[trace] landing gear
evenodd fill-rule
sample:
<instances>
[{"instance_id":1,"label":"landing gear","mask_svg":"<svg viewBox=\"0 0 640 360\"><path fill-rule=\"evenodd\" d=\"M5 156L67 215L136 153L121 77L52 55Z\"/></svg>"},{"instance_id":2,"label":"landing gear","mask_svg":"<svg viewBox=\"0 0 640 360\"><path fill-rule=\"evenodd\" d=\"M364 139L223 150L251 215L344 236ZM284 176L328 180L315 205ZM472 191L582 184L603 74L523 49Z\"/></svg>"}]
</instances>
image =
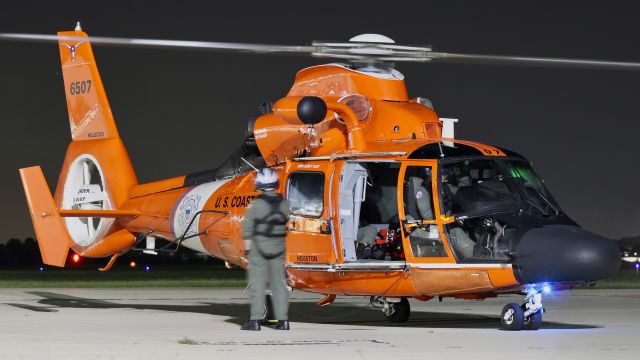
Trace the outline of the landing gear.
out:
<instances>
[{"instance_id":1,"label":"landing gear","mask_svg":"<svg viewBox=\"0 0 640 360\"><path fill-rule=\"evenodd\" d=\"M523 328L525 330L537 330L540 328L542 321L542 311L538 311L527 318L525 318Z\"/></svg>"},{"instance_id":2,"label":"landing gear","mask_svg":"<svg viewBox=\"0 0 640 360\"><path fill-rule=\"evenodd\" d=\"M393 323L403 323L407 322L410 316L410 306L409 302L407 298L390 298L378 296L370 298L370 302L373 307L382 311L387 319L388 320Z\"/></svg>"},{"instance_id":3,"label":"landing gear","mask_svg":"<svg viewBox=\"0 0 640 360\"><path fill-rule=\"evenodd\" d=\"M507 304L503 309L501 315L501 319L502 329L510 331L529 330L538 330L542 323L542 315L544 311L542 304L542 296L540 292L532 288L527 290L525 299L526 301L522 306L514 303Z\"/></svg>"},{"instance_id":4,"label":"landing gear","mask_svg":"<svg viewBox=\"0 0 640 360\"><path fill-rule=\"evenodd\" d=\"M542 294L538 291L534 289L527 290L526 303L521 306L524 312L524 323L523 328L526 330L537 330L540 328L542 321L542 314L544 313L544 309L542 305Z\"/></svg>"},{"instance_id":5,"label":"landing gear","mask_svg":"<svg viewBox=\"0 0 640 360\"><path fill-rule=\"evenodd\" d=\"M512 331L518 331L523 329L524 321L524 312L519 305L514 303L506 304L501 313L501 322L503 330Z\"/></svg>"}]
</instances>

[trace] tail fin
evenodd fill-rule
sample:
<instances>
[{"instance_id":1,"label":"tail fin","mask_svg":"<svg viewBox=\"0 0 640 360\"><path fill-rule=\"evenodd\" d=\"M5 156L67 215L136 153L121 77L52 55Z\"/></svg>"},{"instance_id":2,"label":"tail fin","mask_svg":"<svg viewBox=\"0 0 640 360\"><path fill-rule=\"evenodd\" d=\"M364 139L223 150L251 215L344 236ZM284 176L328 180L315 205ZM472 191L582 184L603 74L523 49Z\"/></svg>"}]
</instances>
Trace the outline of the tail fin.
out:
<instances>
[{"instance_id":1,"label":"tail fin","mask_svg":"<svg viewBox=\"0 0 640 360\"><path fill-rule=\"evenodd\" d=\"M73 141L108 138L118 138L118 132L97 66L87 34L81 30L78 25L75 31L59 32L58 36L77 37L86 37L87 41L79 41L59 40L59 46L65 89L70 125Z\"/></svg>"},{"instance_id":2,"label":"tail fin","mask_svg":"<svg viewBox=\"0 0 640 360\"><path fill-rule=\"evenodd\" d=\"M117 210L128 199L130 189L138 183L137 178L124 145L120 139L87 35L77 27L75 31L57 33L61 36L84 37L87 41L76 41L60 40L59 45L72 140L68 148L55 193L54 214L41 220L37 215L43 207L48 212L52 210L49 201L33 201L45 197L45 191L50 194L47 185L33 179L38 178L33 170L21 169L34 224L44 260L59 264L60 260L57 255L67 251L69 246L82 255L99 257L107 256L116 251L108 246L100 246L105 239L117 233L124 248L128 242L133 242L134 236L120 226L113 218L121 216ZM59 222L63 224L67 236L65 241L59 226ZM54 260L49 260L49 254L57 254ZM49 234L49 229L53 229L56 238Z\"/></svg>"},{"instance_id":3,"label":"tail fin","mask_svg":"<svg viewBox=\"0 0 640 360\"><path fill-rule=\"evenodd\" d=\"M48 265L63 267L66 261L70 242L70 238L62 220L58 213L49 189L41 169L39 166L20 169L20 173L37 239L38 239L39 246L43 262Z\"/></svg>"}]
</instances>

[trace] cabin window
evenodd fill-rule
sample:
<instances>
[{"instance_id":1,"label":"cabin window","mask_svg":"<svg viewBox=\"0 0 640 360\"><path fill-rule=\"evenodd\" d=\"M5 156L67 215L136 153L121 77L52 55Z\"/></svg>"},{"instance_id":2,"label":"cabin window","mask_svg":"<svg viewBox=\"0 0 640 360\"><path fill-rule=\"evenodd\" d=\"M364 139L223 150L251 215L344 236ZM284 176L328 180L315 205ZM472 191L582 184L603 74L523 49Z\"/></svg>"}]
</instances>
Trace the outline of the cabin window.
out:
<instances>
[{"instance_id":1,"label":"cabin window","mask_svg":"<svg viewBox=\"0 0 640 360\"><path fill-rule=\"evenodd\" d=\"M287 198L290 203L291 214L309 217L320 217L323 212L324 204L324 174L317 172L294 172L289 177L287 185Z\"/></svg>"}]
</instances>

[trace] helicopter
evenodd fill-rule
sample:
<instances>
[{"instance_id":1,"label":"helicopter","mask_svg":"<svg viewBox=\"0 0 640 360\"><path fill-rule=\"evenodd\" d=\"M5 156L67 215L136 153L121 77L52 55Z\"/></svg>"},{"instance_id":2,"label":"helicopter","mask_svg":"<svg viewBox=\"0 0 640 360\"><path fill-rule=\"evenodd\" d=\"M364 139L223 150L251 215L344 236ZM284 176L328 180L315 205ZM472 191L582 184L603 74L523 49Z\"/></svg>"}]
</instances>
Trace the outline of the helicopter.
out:
<instances>
[{"instance_id":1,"label":"helicopter","mask_svg":"<svg viewBox=\"0 0 640 360\"><path fill-rule=\"evenodd\" d=\"M228 266L249 267L240 228L247 207L258 194L253 186L257 169L268 166L280 176L280 192L291 204L286 240L286 269L290 288L321 294L317 306L328 306L339 296L364 296L393 323L404 323L410 319L410 297L419 301L448 298L483 300L505 294L523 294L525 302L506 304L500 315L503 330L536 330L542 325L543 294L609 278L620 268L620 251L613 241L585 230L564 213L528 160L513 150L455 138L456 119L438 117L427 97L409 97L403 75L393 65L404 62L441 62L573 67L613 70L640 70L640 63L590 60L483 55L436 52L429 46L403 46L380 34L361 34L344 43L315 41L309 46L295 46L101 37L89 37L78 24L74 30L51 35L1 33L0 40L58 43L72 137L53 196L39 166L19 169L44 264L64 267L70 249L83 257L110 258L101 271L108 271L122 254L132 250L154 255L184 247L224 260ZM218 168L140 184L118 131L92 51L92 44L131 47L172 48L255 54L299 54L345 62L308 67L298 72L288 93L274 103L262 103L259 115L250 118L242 144Z\"/></svg>"}]
</instances>

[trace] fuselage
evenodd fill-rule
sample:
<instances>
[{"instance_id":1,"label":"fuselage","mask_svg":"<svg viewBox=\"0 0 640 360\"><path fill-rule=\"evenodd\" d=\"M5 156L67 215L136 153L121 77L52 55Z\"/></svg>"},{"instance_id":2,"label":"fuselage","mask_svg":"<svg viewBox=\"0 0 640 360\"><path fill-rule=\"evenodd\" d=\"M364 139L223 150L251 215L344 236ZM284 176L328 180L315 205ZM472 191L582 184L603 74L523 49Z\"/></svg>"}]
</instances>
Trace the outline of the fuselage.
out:
<instances>
[{"instance_id":1,"label":"fuselage","mask_svg":"<svg viewBox=\"0 0 640 360\"><path fill-rule=\"evenodd\" d=\"M616 251L608 240L583 231L556 206L527 193L527 188L516 184L517 175L504 164L529 164L523 157L505 150L472 142L458 142L440 152L438 142L410 141L397 146L393 154L378 153L310 158L296 158L274 168L281 178L279 191L292 202L292 213L286 239L287 248L286 261L291 284L296 288L326 294L409 296L417 297L452 296L467 298L482 298L502 292L518 292L523 285L547 283L560 287L597 280L611 275L616 267ZM136 218L117 220L122 227L135 234L172 240L186 238L182 245L208 254L239 267L246 268L245 245L241 236L241 222L247 207L258 194L254 187L254 170L235 177L210 181L182 177L136 186L121 209L139 212ZM380 230L395 230L403 251L381 258L364 258L357 253L359 232L364 226L363 222ZM475 208L458 209L448 203L446 187L451 186L453 171L460 164L470 167L466 176L473 177L466 186L459 180L457 194L470 193ZM489 182L498 178L508 195L492 195L490 203L483 203L474 191L486 191ZM428 199L430 215L423 215L411 205L413 199ZM463 232L474 247L467 253L454 235ZM102 252L98 244L83 254L88 256ZM419 191L409 185L416 178L423 182ZM438 146L436 156L429 155Z\"/></svg>"},{"instance_id":2,"label":"fuselage","mask_svg":"<svg viewBox=\"0 0 640 360\"><path fill-rule=\"evenodd\" d=\"M72 249L83 255L101 257L128 250L137 240L164 238L246 269L245 245L241 236L242 218L252 199L258 195L254 187L254 170L244 164L246 156L258 166L268 166L278 172L281 181L278 191L291 202L291 215L286 238L286 262L292 287L325 294L408 296L426 299L436 296L483 298L502 292L519 292L522 286L549 283L561 287L598 280L614 274L619 264L618 249L608 240L583 230L562 212L524 157L493 146L454 139L453 132L423 98L409 99L402 74L392 69L355 69L342 65L331 64L301 70L288 94L251 122L243 150L226 161L231 166L140 185L127 167L128 177L117 177L125 172L110 155L125 149L118 143L98 152L98 143L73 142L66 157L77 160L89 146L95 156L88 160L106 179L107 204L120 213L136 215L117 217L112 225L104 219L94 231L92 219L67 220L67 228L74 220L82 245L73 237ZM76 204L77 188L65 185L56 192L60 209L67 203ZM65 161L61 184L69 184L70 172L72 161ZM91 192L92 184L79 188ZM110 186L119 180L123 186ZM301 110L300 104L312 105Z\"/></svg>"}]
</instances>

